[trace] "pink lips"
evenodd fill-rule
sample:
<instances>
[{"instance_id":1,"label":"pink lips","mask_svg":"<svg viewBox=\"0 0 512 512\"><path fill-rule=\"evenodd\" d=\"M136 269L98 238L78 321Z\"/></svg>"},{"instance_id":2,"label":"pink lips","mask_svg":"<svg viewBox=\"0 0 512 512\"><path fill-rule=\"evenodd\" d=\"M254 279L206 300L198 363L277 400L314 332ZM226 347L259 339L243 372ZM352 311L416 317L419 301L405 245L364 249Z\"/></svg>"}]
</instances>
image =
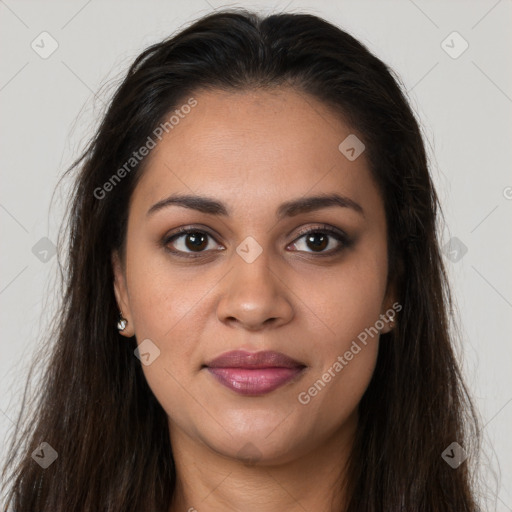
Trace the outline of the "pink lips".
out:
<instances>
[{"instance_id":1,"label":"pink lips","mask_svg":"<svg viewBox=\"0 0 512 512\"><path fill-rule=\"evenodd\" d=\"M254 353L238 350L225 353L205 365L207 370L222 384L240 394L249 395L258 395L268 393L290 381L304 370L305 366L281 353L273 351L265 351Z\"/></svg>"}]
</instances>

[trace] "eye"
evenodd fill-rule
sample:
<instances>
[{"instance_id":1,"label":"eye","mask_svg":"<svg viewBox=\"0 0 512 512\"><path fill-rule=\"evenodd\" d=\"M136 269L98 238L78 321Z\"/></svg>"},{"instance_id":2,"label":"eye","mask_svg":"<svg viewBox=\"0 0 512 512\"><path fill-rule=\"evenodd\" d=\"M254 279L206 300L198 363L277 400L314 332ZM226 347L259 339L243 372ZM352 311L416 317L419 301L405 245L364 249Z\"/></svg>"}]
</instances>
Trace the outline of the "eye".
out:
<instances>
[{"instance_id":1,"label":"eye","mask_svg":"<svg viewBox=\"0 0 512 512\"><path fill-rule=\"evenodd\" d=\"M350 245L350 238L344 233L328 226L323 226L319 228L311 228L301 232L299 238L291 245L295 248L304 247L311 248L311 251L304 251L323 256L334 255ZM304 239L304 243L298 243L298 241ZM329 246L331 250L324 250Z\"/></svg>"},{"instance_id":2,"label":"eye","mask_svg":"<svg viewBox=\"0 0 512 512\"><path fill-rule=\"evenodd\" d=\"M178 255L185 254L188 256L195 257L194 253L198 253L197 256L204 252L209 246L209 239L214 240L212 235L205 231L195 228L179 228L175 233L165 238L163 242L164 246L171 252ZM173 245L175 248L169 248L169 245ZM215 244L210 249L215 249Z\"/></svg>"}]
</instances>

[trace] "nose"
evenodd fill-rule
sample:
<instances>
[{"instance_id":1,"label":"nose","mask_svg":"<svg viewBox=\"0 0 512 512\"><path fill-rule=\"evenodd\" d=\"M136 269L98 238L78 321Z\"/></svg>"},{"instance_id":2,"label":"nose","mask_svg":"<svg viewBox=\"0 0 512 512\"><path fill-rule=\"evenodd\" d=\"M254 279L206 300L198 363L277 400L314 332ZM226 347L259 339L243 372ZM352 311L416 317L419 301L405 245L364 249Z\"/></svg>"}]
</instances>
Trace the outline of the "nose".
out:
<instances>
[{"instance_id":1,"label":"nose","mask_svg":"<svg viewBox=\"0 0 512 512\"><path fill-rule=\"evenodd\" d=\"M272 268L269 259L264 252L253 262L249 263L237 255L234 255L234 267L222 282L221 297L217 307L217 315L219 320L231 327L235 327L251 331L258 331L283 325L289 322L294 317L294 312L290 298L293 294L280 275L278 268Z\"/></svg>"}]
</instances>

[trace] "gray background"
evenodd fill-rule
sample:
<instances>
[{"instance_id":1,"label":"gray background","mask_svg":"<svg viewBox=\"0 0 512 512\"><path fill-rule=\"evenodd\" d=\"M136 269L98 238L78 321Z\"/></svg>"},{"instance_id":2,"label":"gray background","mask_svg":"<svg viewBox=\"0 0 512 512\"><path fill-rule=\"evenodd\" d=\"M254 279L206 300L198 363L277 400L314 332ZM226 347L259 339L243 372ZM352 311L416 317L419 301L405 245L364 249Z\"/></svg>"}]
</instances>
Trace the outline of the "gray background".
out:
<instances>
[{"instance_id":1,"label":"gray background","mask_svg":"<svg viewBox=\"0 0 512 512\"><path fill-rule=\"evenodd\" d=\"M324 17L356 36L397 72L421 121L446 221L442 237L458 310L464 340L458 354L483 420L487 459L484 463L487 475L501 469L501 485L496 492L495 510L512 511L512 386L510 330L512 326L512 249L510 225L512 210L511 136L512 128L511 24L512 0L435 2L423 0L376 1L290 1L231 3L268 12L285 10L310 12ZM63 212L64 188L57 194L50 210L50 201L59 177L77 156L97 124L112 88L100 87L120 78L135 56L148 45L170 35L188 21L227 4L213 0L131 2L88 0L58 2L0 1L0 39L3 49L0 67L1 151L0 227L2 244L0 283L1 338L0 343L0 445L11 429L17 413L32 351L40 342L54 306L51 289L58 268L52 252ZM51 38L39 35L46 30L58 44L56 51L44 60L39 53L51 49ZM460 56L465 41L470 45Z\"/></svg>"}]
</instances>

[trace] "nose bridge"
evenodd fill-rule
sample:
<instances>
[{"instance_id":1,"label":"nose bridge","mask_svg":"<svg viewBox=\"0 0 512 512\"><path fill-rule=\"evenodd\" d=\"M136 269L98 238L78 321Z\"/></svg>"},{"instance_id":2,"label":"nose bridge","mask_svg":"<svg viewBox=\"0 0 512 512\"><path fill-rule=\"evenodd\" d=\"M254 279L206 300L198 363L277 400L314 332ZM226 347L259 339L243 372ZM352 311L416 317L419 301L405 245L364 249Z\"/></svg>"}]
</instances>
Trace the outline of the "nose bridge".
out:
<instances>
[{"instance_id":1,"label":"nose bridge","mask_svg":"<svg viewBox=\"0 0 512 512\"><path fill-rule=\"evenodd\" d=\"M277 269L273 267L270 251L263 248L253 237L247 237L236 249L236 253L233 253L233 268L224 286L218 308L218 319L224 322L236 322L250 329L257 329L272 319L273 323L287 321L292 317L292 309L286 290L279 277Z\"/></svg>"},{"instance_id":2,"label":"nose bridge","mask_svg":"<svg viewBox=\"0 0 512 512\"><path fill-rule=\"evenodd\" d=\"M244 282L250 284L254 291L256 285L260 285L261 288L266 288L266 294L274 287L275 271L272 269L271 252L268 248L263 248L254 238L249 236L243 241L239 245L236 249L236 255L233 253L233 261L234 267L233 278L235 282Z\"/></svg>"}]
</instances>

